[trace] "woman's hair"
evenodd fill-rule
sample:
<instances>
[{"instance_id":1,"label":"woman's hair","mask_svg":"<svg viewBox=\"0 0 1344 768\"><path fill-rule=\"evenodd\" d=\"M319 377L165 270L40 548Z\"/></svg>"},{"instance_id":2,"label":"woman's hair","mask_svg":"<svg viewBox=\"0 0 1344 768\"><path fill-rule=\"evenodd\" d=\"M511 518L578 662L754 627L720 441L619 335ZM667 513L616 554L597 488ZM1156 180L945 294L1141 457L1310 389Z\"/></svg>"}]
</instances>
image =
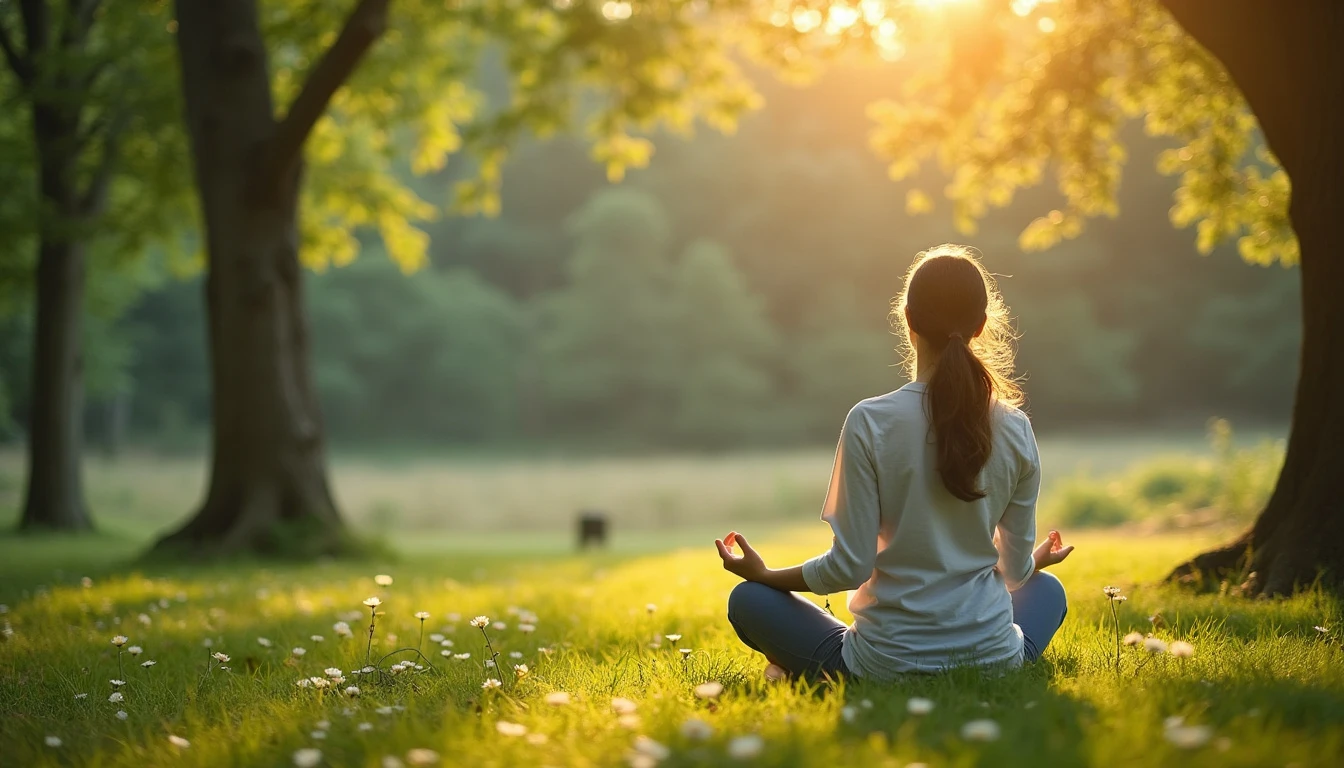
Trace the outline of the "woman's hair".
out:
<instances>
[{"instance_id":1,"label":"woman's hair","mask_svg":"<svg viewBox=\"0 0 1344 768\"><path fill-rule=\"evenodd\" d=\"M979 262L973 248L943 244L919 254L907 275L902 293L895 299L891 316L902 332L907 374L914 380L916 358L912 332L939 354L927 383L927 403L936 446L937 469L947 490L960 500L973 501L986 495L978 486L978 476L990 457L992 442L992 402L1020 405L1023 393L1013 377L1013 329L994 280Z\"/></svg>"}]
</instances>

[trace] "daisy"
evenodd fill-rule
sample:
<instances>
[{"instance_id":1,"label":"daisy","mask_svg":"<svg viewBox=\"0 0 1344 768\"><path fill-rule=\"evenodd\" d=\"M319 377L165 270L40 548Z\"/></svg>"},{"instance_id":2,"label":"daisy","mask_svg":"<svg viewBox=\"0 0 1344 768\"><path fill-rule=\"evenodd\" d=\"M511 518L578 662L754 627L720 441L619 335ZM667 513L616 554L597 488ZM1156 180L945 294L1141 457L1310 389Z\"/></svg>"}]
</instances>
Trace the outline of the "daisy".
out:
<instances>
[{"instance_id":1,"label":"daisy","mask_svg":"<svg viewBox=\"0 0 1344 768\"><path fill-rule=\"evenodd\" d=\"M338 621L333 626L333 630L337 635L339 637L351 637L353 634L351 629L348 623L344 621Z\"/></svg>"},{"instance_id":2,"label":"daisy","mask_svg":"<svg viewBox=\"0 0 1344 768\"><path fill-rule=\"evenodd\" d=\"M348 686L344 691L345 695L352 698L357 697L361 694L360 688L356 686Z\"/></svg>"},{"instance_id":3,"label":"daisy","mask_svg":"<svg viewBox=\"0 0 1344 768\"><path fill-rule=\"evenodd\" d=\"M374 577L375 584L384 587L390 586L393 582L392 576L385 574L379 574Z\"/></svg>"},{"instance_id":4,"label":"daisy","mask_svg":"<svg viewBox=\"0 0 1344 768\"><path fill-rule=\"evenodd\" d=\"M468 659L471 657L471 653L467 652L468 653L457 653L452 655L452 659L460 661ZM447 653L446 651L443 653Z\"/></svg>"},{"instance_id":5,"label":"daisy","mask_svg":"<svg viewBox=\"0 0 1344 768\"><path fill-rule=\"evenodd\" d=\"M912 697L907 702L907 710L909 714L916 715L926 715L930 713L934 707L934 703L931 699L916 697Z\"/></svg>"},{"instance_id":6,"label":"daisy","mask_svg":"<svg viewBox=\"0 0 1344 768\"><path fill-rule=\"evenodd\" d=\"M111 639L111 643L115 646L119 648L123 646L128 642L128 638L123 635L116 635Z\"/></svg>"},{"instance_id":7,"label":"daisy","mask_svg":"<svg viewBox=\"0 0 1344 768\"><path fill-rule=\"evenodd\" d=\"M230 657L222 652L215 652L211 654L213 658L221 663L226 663L230 661Z\"/></svg>"},{"instance_id":8,"label":"daisy","mask_svg":"<svg viewBox=\"0 0 1344 768\"><path fill-rule=\"evenodd\" d=\"M682 638L682 634L670 634L663 637L671 643L675 643Z\"/></svg>"},{"instance_id":9,"label":"daisy","mask_svg":"<svg viewBox=\"0 0 1344 768\"><path fill-rule=\"evenodd\" d=\"M488 678L482 684L482 690L489 690L501 687L502 683L497 679L493 678Z\"/></svg>"},{"instance_id":10,"label":"daisy","mask_svg":"<svg viewBox=\"0 0 1344 768\"><path fill-rule=\"evenodd\" d=\"M518 629L521 633L528 634L533 633L536 629L536 625L529 623L523 623L518 625Z\"/></svg>"},{"instance_id":11,"label":"daisy","mask_svg":"<svg viewBox=\"0 0 1344 768\"><path fill-rule=\"evenodd\" d=\"M445 639L440 635L440 639L436 641L444 648L452 648L455 644L453 640L449 639Z\"/></svg>"},{"instance_id":12,"label":"daisy","mask_svg":"<svg viewBox=\"0 0 1344 768\"><path fill-rule=\"evenodd\" d=\"M265 648L269 648L273 645L271 641L267 638L263 637L257 637L257 643L261 646Z\"/></svg>"},{"instance_id":13,"label":"daisy","mask_svg":"<svg viewBox=\"0 0 1344 768\"><path fill-rule=\"evenodd\" d=\"M133 656L141 655L143 649L139 646L131 646L126 649L126 652Z\"/></svg>"},{"instance_id":14,"label":"daisy","mask_svg":"<svg viewBox=\"0 0 1344 768\"><path fill-rule=\"evenodd\" d=\"M445 636L441 633L434 633L429 636L430 642L440 643L444 642Z\"/></svg>"},{"instance_id":15,"label":"daisy","mask_svg":"<svg viewBox=\"0 0 1344 768\"><path fill-rule=\"evenodd\" d=\"M964 740L971 741L989 742L997 740L1001 732L999 725L995 721L988 719L979 719L966 722L961 729L961 735Z\"/></svg>"},{"instance_id":16,"label":"daisy","mask_svg":"<svg viewBox=\"0 0 1344 768\"><path fill-rule=\"evenodd\" d=\"M475 628L484 628L490 624L490 619L485 616L477 616L470 621L470 625Z\"/></svg>"},{"instance_id":17,"label":"daisy","mask_svg":"<svg viewBox=\"0 0 1344 768\"><path fill-rule=\"evenodd\" d=\"M513 665L516 676L520 679L526 676L530 672L529 667L525 664Z\"/></svg>"},{"instance_id":18,"label":"daisy","mask_svg":"<svg viewBox=\"0 0 1344 768\"><path fill-rule=\"evenodd\" d=\"M112 693L108 698L109 703L120 703L125 700L124 695L118 691Z\"/></svg>"},{"instance_id":19,"label":"daisy","mask_svg":"<svg viewBox=\"0 0 1344 768\"><path fill-rule=\"evenodd\" d=\"M420 748L416 748L408 751L406 755L406 762L413 766L426 766L438 764L440 761L440 754L430 749Z\"/></svg>"},{"instance_id":20,"label":"daisy","mask_svg":"<svg viewBox=\"0 0 1344 768\"><path fill-rule=\"evenodd\" d=\"M62 741L60 737L52 735L45 736L45 744L50 747L58 748L62 745Z\"/></svg>"},{"instance_id":21,"label":"daisy","mask_svg":"<svg viewBox=\"0 0 1344 768\"><path fill-rule=\"evenodd\" d=\"M507 630L507 623L500 621L495 621L491 626L491 628L497 631L503 631Z\"/></svg>"},{"instance_id":22,"label":"daisy","mask_svg":"<svg viewBox=\"0 0 1344 768\"><path fill-rule=\"evenodd\" d=\"M751 734L734 738L728 743L727 750L730 757L739 760L746 760L756 758L764 750L764 740L759 735Z\"/></svg>"},{"instance_id":23,"label":"daisy","mask_svg":"<svg viewBox=\"0 0 1344 768\"><path fill-rule=\"evenodd\" d=\"M327 677L334 678L343 676L343 671L338 668L325 668L324 673Z\"/></svg>"},{"instance_id":24,"label":"daisy","mask_svg":"<svg viewBox=\"0 0 1344 768\"><path fill-rule=\"evenodd\" d=\"M294 647L291 652L296 657L303 657L306 653L306 649L302 647Z\"/></svg>"},{"instance_id":25,"label":"daisy","mask_svg":"<svg viewBox=\"0 0 1344 768\"><path fill-rule=\"evenodd\" d=\"M565 706L570 704L572 699L569 693L562 691L554 691L546 695L542 700L547 704L553 706Z\"/></svg>"},{"instance_id":26,"label":"daisy","mask_svg":"<svg viewBox=\"0 0 1344 768\"><path fill-rule=\"evenodd\" d=\"M178 747L184 749L190 747L190 742L186 739L182 737L174 735L168 735L168 741Z\"/></svg>"},{"instance_id":27,"label":"daisy","mask_svg":"<svg viewBox=\"0 0 1344 768\"><path fill-rule=\"evenodd\" d=\"M646 606L646 612L650 614L654 613L657 609L656 605L652 603L648 603Z\"/></svg>"},{"instance_id":28,"label":"daisy","mask_svg":"<svg viewBox=\"0 0 1344 768\"><path fill-rule=\"evenodd\" d=\"M154 660L147 660L141 663L141 667L148 668L154 666L157 662Z\"/></svg>"},{"instance_id":29,"label":"daisy","mask_svg":"<svg viewBox=\"0 0 1344 768\"><path fill-rule=\"evenodd\" d=\"M702 719L696 718L689 718L681 725L680 730L682 736L688 740L697 741L709 739L714 734L714 729L712 725Z\"/></svg>"},{"instance_id":30,"label":"daisy","mask_svg":"<svg viewBox=\"0 0 1344 768\"><path fill-rule=\"evenodd\" d=\"M114 715L120 720L126 720L128 717L128 713L123 710L118 710Z\"/></svg>"},{"instance_id":31,"label":"daisy","mask_svg":"<svg viewBox=\"0 0 1344 768\"><path fill-rule=\"evenodd\" d=\"M509 653L510 658L515 659L519 659L523 658L524 653L517 651L513 651Z\"/></svg>"},{"instance_id":32,"label":"daisy","mask_svg":"<svg viewBox=\"0 0 1344 768\"><path fill-rule=\"evenodd\" d=\"M368 722L362 722L357 725L357 730L361 732L367 732L373 730L373 724Z\"/></svg>"},{"instance_id":33,"label":"daisy","mask_svg":"<svg viewBox=\"0 0 1344 768\"><path fill-rule=\"evenodd\" d=\"M112 686L117 687L123 686L126 684L125 681L117 679L113 679L109 681Z\"/></svg>"},{"instance_id":34,"label":"daisy","mask_svg":"<svg viewBox=\"0 0 1344 768\"><path fill-rule=\"evenodd\" d=\"M689 657L693 652L693 650L689 648L679 648L679 652L684 659Z\"/></svg>"},{"instance_id":35,"label":"daisy","mask_svg":"<svg viewBox=\"0 0 1344 768\"><path fill-rule=\"evenodd\" d=\"M671 750L665 745L651 738L642 735L636 737L634 743L634 749L636 753L650 757L657 761L661 761L667 759L671 754Z\"/></svg>"},{"instance_id":36,"label":"daisy","mask_svg":"<svg viewBox=\"0 0 1344 768\"><path fill-rule=\"evenodd\" d=\"M310 636L311 642L318 643L322 643L325 638L321 635L315 634Z\"/></svg>"},{"instance_id":37,"label":"daisy","mask_svg":"<svg viewBox=\"0 0 1344 768\"><path fill-rule=\"evenodd\" d=\"M633 730L639 728L643 722L638 714L631 713L620 715L617 719L617 725L628 730Z\"/></svg>"},{"instance_id":38,"label":"daisy","mask_svg":"<svg viewBox=\"0 0 1344 768\"><path fill-rule=\"evenodd\" d=\"M498 721L496 724L496 729L501 735L510 736L521 736L526 734L528 729L525 725L504 721Z\"/></svg>"},{"instance_id":39,"label":"daisy","mask_svg":"<svg viewBox=\"0 0 1344 768\"><path fill-rule=\"evenodd\" d=\"M697 697L701 699L712 699L716 698L722 694L724 687L719 681L710 681L702 684L695 687L694 692Z\"/></svg>"},{"instance_id":40,"label":"daisy","mask_svg":"<svg viewBox=\"0 0 1344 768\"><path fill-rule=\"evenodd\" d=\"M633 713L637 708L637 704L630 699L623 697L616 697L611 700L611 707L616 713L624 715Z\"/></svg>"},{"instance_id":41,"label":"daisy","mask_svg":"<svg viewBox=\"0 0 1344 768\"><path fill-rule=\"evenodd\" d=\"M382 602L378 597L374 596L368 598L363 601L363 605L371 608L377 608Z\"/></svg>"},{"instance_id":42,"label":"daisy","mask_svg":"<svg viewBox=\"0 0 1344 768\"><path fill-rule=\"evenodd\" d=\"M293 753L293 764L299 768L313 768L321 763L322 757L322 752L314 748L302 748Z\"/></svg>"},{"instance_id":43,"label":"daisy","mask_svg":"<svg viewBox=\"0 0 1344 768\"><path fill-rule=\"evenodd\" d=\"M549 740L545 733L528 733L525 740L530 744L535 745L540 745L545 743Z\"/></svg>"}]
</instances>

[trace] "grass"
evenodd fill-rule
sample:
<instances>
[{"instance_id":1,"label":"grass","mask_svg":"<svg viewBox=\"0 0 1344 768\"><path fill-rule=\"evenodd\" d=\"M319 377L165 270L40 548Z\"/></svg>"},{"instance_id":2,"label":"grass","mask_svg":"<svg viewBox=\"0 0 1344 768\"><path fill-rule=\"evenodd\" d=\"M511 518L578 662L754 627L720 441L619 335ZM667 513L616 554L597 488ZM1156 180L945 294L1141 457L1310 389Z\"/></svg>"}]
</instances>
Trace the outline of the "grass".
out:
<instances>
[{"instance_id":1,"label":"grass","mask_svg":"<svg viewBox=\"0 0 1344 768\"><path fill-rule=\"evenodd\" d=\"M467 542L391 564L320 563L289 567L179 567L136 573L85 551L77 569L39 539L24 546L38 553L18 562L15 539L1 539L0 596L12 634L0 644L0 763L25 766L290 765L297 749L320 749L324 765L374 766L415 749L433 749L445 765L631 765L637 738L644 735L669 748L665 766L739 765L728 753L733 738L756 733L764 740L755 765L993 766L1333 766L1344 756L1344 651L1338 641L1342 607L1319 593L1273 602L1186 594L1153 584L1174 562L1213 542L1209 535L1121 536L1089 532L1075 537L1077 553L1056 570L1069 591L1071 614L1041 663L1001 675L965 670L882 685L856 681L833 687L767 683L759 673L764 662L739 644L722 617L725 597L735 580L719 568L711 547L657 551L655 542L630 542L623 551L584 558L533 545L516 551L505 536ZM368 612L360 602L372 594L383 598L373 655L418 643L418 610L433 614L425 633L443 633L470 660L445 659L425 639L435 669L360 682L358 699L296 687L295 681L334 666L347 671L364 665ZM1109 608L1101 586L1123 586L1130 600L1120 605L1121 628L1192 642L1197 653L1187 660L1126 648L1117 674ZM825 526L765 530L747 525L774 563L797 561L830 543ZM482 613L509 626L490 633L507 667L526 662L532 672L501 690L484 691L483 641L467 620ZM1186 751L1164 739L1164 720L1173 717L1214 729L1209 744ZM976 744L959 736L964 722L995 719L1003 734L997 741ZM119 670L114 634L145 650ZM709 722L714 735L694 741L681 733L688 717ZM229 671L208 671L206 641L232 658ZM910 696L932 698L936 707L925 717L906 713ZM717 700L698 699L694 687L711 680L726 686ZM632 699L636 717L623 719L611 709L613 696ZM551 707L542 697L555 690L571 693L571 704ZM121 705L106 700L118 675L126 681ZM519 613L537 615L535 634L519 631ZM338 639L332 625L348 620L355 637ZM500 733L500 722L523 725L527 736ZM395 576L390 588L374 585L380 571ZM99 572L86 587L79 580L95 565ZM170 734L190 741L186 749L169 742Z\"/></svg>"}]
</instances>

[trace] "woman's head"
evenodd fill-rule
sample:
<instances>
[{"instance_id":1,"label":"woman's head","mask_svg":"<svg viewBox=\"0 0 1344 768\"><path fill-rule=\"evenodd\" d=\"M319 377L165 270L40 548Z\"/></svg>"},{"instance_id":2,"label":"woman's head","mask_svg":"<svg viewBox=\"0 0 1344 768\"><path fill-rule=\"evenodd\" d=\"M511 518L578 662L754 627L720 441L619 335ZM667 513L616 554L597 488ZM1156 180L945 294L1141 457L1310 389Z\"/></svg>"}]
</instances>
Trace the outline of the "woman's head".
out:
<instances>
[{"instance_id":1,"label":"woman's head","mask_svg":"<svg viewBox=\"0 0 1344 768\"><path fill-rule=\"evenodd\" d=\"M921 368L932 371L926 377L927 402L936 443L938 471L949 492L966 502L984 497L977 478L989 458L992 444L992 404L995 400L1014 405L1021 403L1021 390L1013 379L1013 333L1006 310L993 279L978 262L972 249L955 245L942 245L919 254L907 275L903 291L894 303L893 318L904 332L907 372L913 380Z\"/></svg>"}]
</instances>

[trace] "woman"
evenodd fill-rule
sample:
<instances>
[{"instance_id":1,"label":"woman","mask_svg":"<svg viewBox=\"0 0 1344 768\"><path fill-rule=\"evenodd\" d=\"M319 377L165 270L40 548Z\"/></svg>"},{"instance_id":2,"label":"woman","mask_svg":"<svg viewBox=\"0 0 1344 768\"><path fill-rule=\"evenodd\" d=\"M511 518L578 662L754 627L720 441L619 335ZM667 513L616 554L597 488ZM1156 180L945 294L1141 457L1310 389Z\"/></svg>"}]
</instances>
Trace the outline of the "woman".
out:
<instances>
[{"instance_id":1,"label":"woman","mask_svg":"<svg viewBox=\"0 0 1344 768\"><path fill-rule=\"evenodd\" d=\"M740 639L769 659L768 675L890 677L909 672L931 672L962 664L1017 664L1038 659L1068 612L1062 584L1042 569L1062 561L1071 553L1055 530L1033 551L1040 466L1036 442L1012 374L1012 334L997 286L967 247L944 245L918 255L892 311L905 336L910 385L855 405L844 422L822 516L835 533L832 549L798 566L772 571L741 534L733 532L716 542L724 568L746 579L730 595L728 616ZM855 623L848 627L794 592L832 593L856 589L849 604Z\"/></svg>"}]
</instances>

